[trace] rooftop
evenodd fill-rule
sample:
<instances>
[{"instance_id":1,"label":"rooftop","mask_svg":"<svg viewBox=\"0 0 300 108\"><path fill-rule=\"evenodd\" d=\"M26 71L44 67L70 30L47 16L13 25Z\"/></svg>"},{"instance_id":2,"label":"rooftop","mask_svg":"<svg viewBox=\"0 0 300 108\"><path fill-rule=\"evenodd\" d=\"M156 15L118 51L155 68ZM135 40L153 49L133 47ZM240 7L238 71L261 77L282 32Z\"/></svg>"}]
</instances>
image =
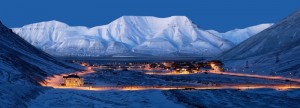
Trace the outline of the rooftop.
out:
<instances>
[{"instance_id":1,"label":"rooftop","mask_svg":"<svg viewBox=\"0 0 300 108\"><path fill-rule=\"evenodd\" d=\"M70 74L72 75L64 76L62 77L64 78L81 78L79 76L75 74Z\"/></svg>"}]
</instances>

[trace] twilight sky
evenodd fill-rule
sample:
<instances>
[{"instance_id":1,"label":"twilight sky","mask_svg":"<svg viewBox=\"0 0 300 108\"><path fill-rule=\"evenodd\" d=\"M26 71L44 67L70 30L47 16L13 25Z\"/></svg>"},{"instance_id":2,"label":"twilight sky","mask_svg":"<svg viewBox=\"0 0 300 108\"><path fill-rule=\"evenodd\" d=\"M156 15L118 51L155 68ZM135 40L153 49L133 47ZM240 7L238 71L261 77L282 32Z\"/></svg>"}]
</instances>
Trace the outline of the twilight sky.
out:
<instances>
[{"instance_id":1,"label":"twilight sky","mask_svg":"<svg viewBox=\"0 0 300 108\"><path fill-rule=\"evenodd\" d=\"M9 27L20 27L26 24L51 20L56 20L67 23L72 26L78 25L91 27L106 24L124 15L148 16L165 17L176 15L186 16L192 20L196 24L203 29L214 29L222 32L236 28L242 28L262 23L269 23L276 22L291 14L300 8L300 0L46 0L2 0L0 6L0 20Z\"/></svg>"}]
</instances>

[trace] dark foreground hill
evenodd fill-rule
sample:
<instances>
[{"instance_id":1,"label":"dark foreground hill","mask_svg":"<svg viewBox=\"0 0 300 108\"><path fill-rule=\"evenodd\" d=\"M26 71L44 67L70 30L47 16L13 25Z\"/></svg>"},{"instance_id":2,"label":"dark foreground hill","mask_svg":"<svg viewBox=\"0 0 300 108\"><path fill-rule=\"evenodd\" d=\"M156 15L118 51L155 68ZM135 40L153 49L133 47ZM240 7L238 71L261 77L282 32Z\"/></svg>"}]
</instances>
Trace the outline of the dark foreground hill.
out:
<instances>
[{"instance_id":1,"label":"dark foreground hill","mask_svg":"<svg viewBox=\"0 0 300 108\"><path fill-rule=\"evenodd\" d=\"M299 69L300 71L300 10L299 10L271 27L267 29L248 39L225 53L219 58L223 59L227 63L229 67L240 67L240 69L243 67L250 67L245 70L263 72L266 74L281 74L287 76L300 76Z\"/></svg>"},{"instance_id":2,"label":"dark foreground hill","mask_svg":"<svg viewBox=\"0 0 300 108\"><path fill-rule=\"evenodd\" d=\"M42 88L38 86L38 82L42 80L47 76L54 74L79 70L81 67L58 60L43 52L37 49L20 37L14 33L0 22L0 92L0 107L6 108L13 107L26 107L25 103L40 92L42 91Z\"/></svg>"}]
</instances>

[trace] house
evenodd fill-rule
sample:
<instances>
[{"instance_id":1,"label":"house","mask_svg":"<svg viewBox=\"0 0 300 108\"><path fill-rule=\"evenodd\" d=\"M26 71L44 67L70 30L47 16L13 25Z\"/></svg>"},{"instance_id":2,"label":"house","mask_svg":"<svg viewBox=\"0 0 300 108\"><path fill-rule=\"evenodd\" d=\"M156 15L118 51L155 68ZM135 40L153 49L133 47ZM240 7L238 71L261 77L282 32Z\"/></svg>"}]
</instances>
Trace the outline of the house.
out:
<instances>
[{"instance_id":1,"label":"house","mask_svg":"<svg viewBox=\"0 0 300 108\"><path fill-rule=\"evenodd\" d=\"M224 72L223 63L220 61L218 60L215 60L207 62L209 63L213 70L213 71L218 72Z\"/></svg>"},{"instance_id":2,"label":"house","mask_svg":"<svg viewBox=\"0 0 300 108\"><path fill-rule=\"evenodd\" d=\"M72 74L71 75L65 76L63 76L63 81L65 86L73 87L77 87L82 86L84 85L84 81L83 78L79 77L78 75Z\"/></svg>"}]
</instances>

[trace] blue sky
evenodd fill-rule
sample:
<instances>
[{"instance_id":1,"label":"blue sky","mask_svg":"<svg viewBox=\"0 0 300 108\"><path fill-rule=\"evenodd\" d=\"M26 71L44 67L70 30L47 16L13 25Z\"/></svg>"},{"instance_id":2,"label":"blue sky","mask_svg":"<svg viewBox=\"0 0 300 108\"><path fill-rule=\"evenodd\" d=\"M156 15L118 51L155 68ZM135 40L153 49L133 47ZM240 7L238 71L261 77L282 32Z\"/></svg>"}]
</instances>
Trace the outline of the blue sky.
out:
<instances>
[{"instance_id":1,"label":"blue sky","mask_svg":"<svg viewBox=\"0 0 300 108\"><path fill-rule=\"evenodd\" d=\"M269 23L276 22L291 14L300 8L300 0L47 0L2 0L0 7L0 20L9 27L19 27L28 24L43 21L52 20L56 20L64 22L70 25L79 25L91 27L106 24L124 15L150 16L165 17L176 15L183 15L188 17L196 24L203 29L214 29L220 31L225 31L237 28L242 28L262 23Z\"/></svg>"}]
</instances>

